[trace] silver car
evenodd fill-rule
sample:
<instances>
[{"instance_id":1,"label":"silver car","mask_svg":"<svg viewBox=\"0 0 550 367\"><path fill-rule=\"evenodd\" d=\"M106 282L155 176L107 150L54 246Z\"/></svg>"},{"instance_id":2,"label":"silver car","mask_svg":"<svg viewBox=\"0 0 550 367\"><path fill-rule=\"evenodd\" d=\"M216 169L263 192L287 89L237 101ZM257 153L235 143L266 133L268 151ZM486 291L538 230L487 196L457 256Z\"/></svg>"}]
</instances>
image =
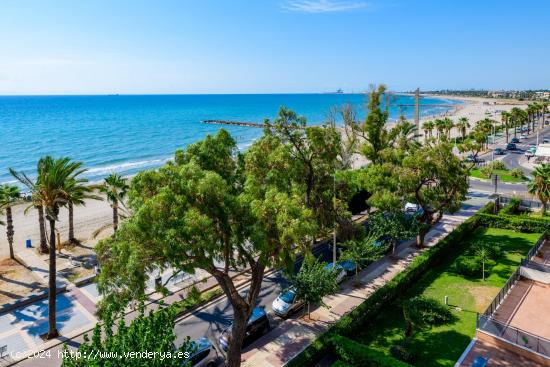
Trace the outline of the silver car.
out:
<instances>
[{"instance_id":1,"label":"silver car","mask_svg":"<svg viewBox=\"0 0 550 367\"><path fill-rule=\"evenodd\" d=\"M304 303L296 297L295 289L291 288L284 291L273 301L272 306L273 312L277 315L281 317L286 317L297 310L302 307Z\"/></svg>"},{"instance_id":2,"label":"silver car","mask_svg":"<svg viewBox=\"0 0 550 367\"><path fill-rule=\"evenodd\" d=\"M201 338L192 342L192 347L193 353L186 362L189 362L191 367L212 367L216 366L218 358L218 354L215 348L211 342L206 338Z\"/></svg>"}]
</instances>

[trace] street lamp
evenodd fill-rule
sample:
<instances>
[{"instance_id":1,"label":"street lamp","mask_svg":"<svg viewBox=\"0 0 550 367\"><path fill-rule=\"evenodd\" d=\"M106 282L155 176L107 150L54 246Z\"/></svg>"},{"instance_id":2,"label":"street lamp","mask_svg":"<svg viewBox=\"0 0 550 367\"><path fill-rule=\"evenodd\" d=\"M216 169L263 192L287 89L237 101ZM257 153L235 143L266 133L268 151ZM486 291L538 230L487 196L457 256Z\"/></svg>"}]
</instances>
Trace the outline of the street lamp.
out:
<instances>
[{"instance_id":1,"label":"street lamp","mask_svg":"<svg viewBox=\"0 0 550 367\"><path fill-rule=\"evenodd\" d=\"M337 256L337 239L336 228L337 230L336 221L336 169L334 169L333 182L333 206L334 218L333 239L333 270L336 266Z\"/></svg>"}]
</instances>

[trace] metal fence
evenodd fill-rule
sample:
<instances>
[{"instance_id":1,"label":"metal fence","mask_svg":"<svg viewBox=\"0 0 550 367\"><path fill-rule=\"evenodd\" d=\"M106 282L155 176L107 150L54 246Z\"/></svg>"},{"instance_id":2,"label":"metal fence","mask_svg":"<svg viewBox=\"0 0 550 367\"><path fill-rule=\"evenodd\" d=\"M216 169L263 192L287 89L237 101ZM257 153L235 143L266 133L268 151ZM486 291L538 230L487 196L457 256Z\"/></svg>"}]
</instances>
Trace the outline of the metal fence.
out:
<instances>
[{"instance_id":1,"label":"metal fence","mask_svg":"<svg viewBox=\"0 0 550 367\"><path fill-rule=\"evenodd\" d=\"M512 275L507 281L505 285L504 285L488 307L482 315L489 317L495 312L498 307L508 294L520 277L520 271L519 266Z\"/></svg>"},{"instance_id":2,"label":"metal fence","mask_svg":"<svg viewBox=\"0 0 550 367\"><path fill-rule=\"evenodd\" d=\"M534 257L536 256L536 255L544 244L546 239L546 236L542 235L537 242L530 250L526 256L524 260L529 261Z\"/></svg>"},{"instance_id":3,"label":"metal fence","mask_svg":"<svg viewBox=\"0 0 550 367\"><path fill-rule=\"evenodd\" d=\"M511 196L499 195L497 202L500 208L508 204L512 199L516 197L521 199L520 208L530 210L535 209L539 209L542 207L542 203L539 201L533 200L529 198L523 197L519 196L521 195ZM547 208L549 208L549 206L547 203Z\"/></svg>"},{"instance_id":4,"label":"metal fence","mask_svg":"<svg viewBox=\"0 0 550 367\"><path fill-rule=\"evenodd\" d=\"M477 321L477 329L492 335L503 339L513 344L529 349L546 357L550 358L550 340L544 338L495 320L487 316L478 314Z\"/></svg>"}]
</instances>

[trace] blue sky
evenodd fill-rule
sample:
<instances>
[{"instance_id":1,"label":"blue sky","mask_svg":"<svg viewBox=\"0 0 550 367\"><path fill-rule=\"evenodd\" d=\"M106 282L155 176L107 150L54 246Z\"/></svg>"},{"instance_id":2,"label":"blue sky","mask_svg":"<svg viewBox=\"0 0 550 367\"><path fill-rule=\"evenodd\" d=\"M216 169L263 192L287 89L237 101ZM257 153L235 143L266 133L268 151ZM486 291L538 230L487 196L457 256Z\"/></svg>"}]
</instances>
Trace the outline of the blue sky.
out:
<instances>
[{"instance_id":1,"label":"blue sky","mask_svg":"<svg viewBox=\"0 0 550 367\"><path fill-rule=\"evenodd\" d=\"M550 0L509 1L505 0L243 0L1 0L0 8L0 94L197 93L247 93L322 92L342 88L346 91L363 91L372 83L386 83L393 90L456 88L521 89L534 88L550 88Z\"/></svg>"}]
</instances>

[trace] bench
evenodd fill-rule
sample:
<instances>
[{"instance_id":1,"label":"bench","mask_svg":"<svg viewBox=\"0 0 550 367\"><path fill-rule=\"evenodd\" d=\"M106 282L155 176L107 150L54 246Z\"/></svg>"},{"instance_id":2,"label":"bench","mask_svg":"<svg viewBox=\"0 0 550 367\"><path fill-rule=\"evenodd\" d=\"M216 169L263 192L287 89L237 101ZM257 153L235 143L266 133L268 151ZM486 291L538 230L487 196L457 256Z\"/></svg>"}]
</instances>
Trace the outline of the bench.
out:
<instances>
[{"instance_id":1,"label":"bench","mask_svg":"<svg viewBox=\"0 0 550 367\"><path fill-rule=\"evenodd\" d=\"M0 346L0 358L4 359L4 354L8 355L7 354L7 345L2 345L4 346Z\"/></svg>"}]
</instances>

